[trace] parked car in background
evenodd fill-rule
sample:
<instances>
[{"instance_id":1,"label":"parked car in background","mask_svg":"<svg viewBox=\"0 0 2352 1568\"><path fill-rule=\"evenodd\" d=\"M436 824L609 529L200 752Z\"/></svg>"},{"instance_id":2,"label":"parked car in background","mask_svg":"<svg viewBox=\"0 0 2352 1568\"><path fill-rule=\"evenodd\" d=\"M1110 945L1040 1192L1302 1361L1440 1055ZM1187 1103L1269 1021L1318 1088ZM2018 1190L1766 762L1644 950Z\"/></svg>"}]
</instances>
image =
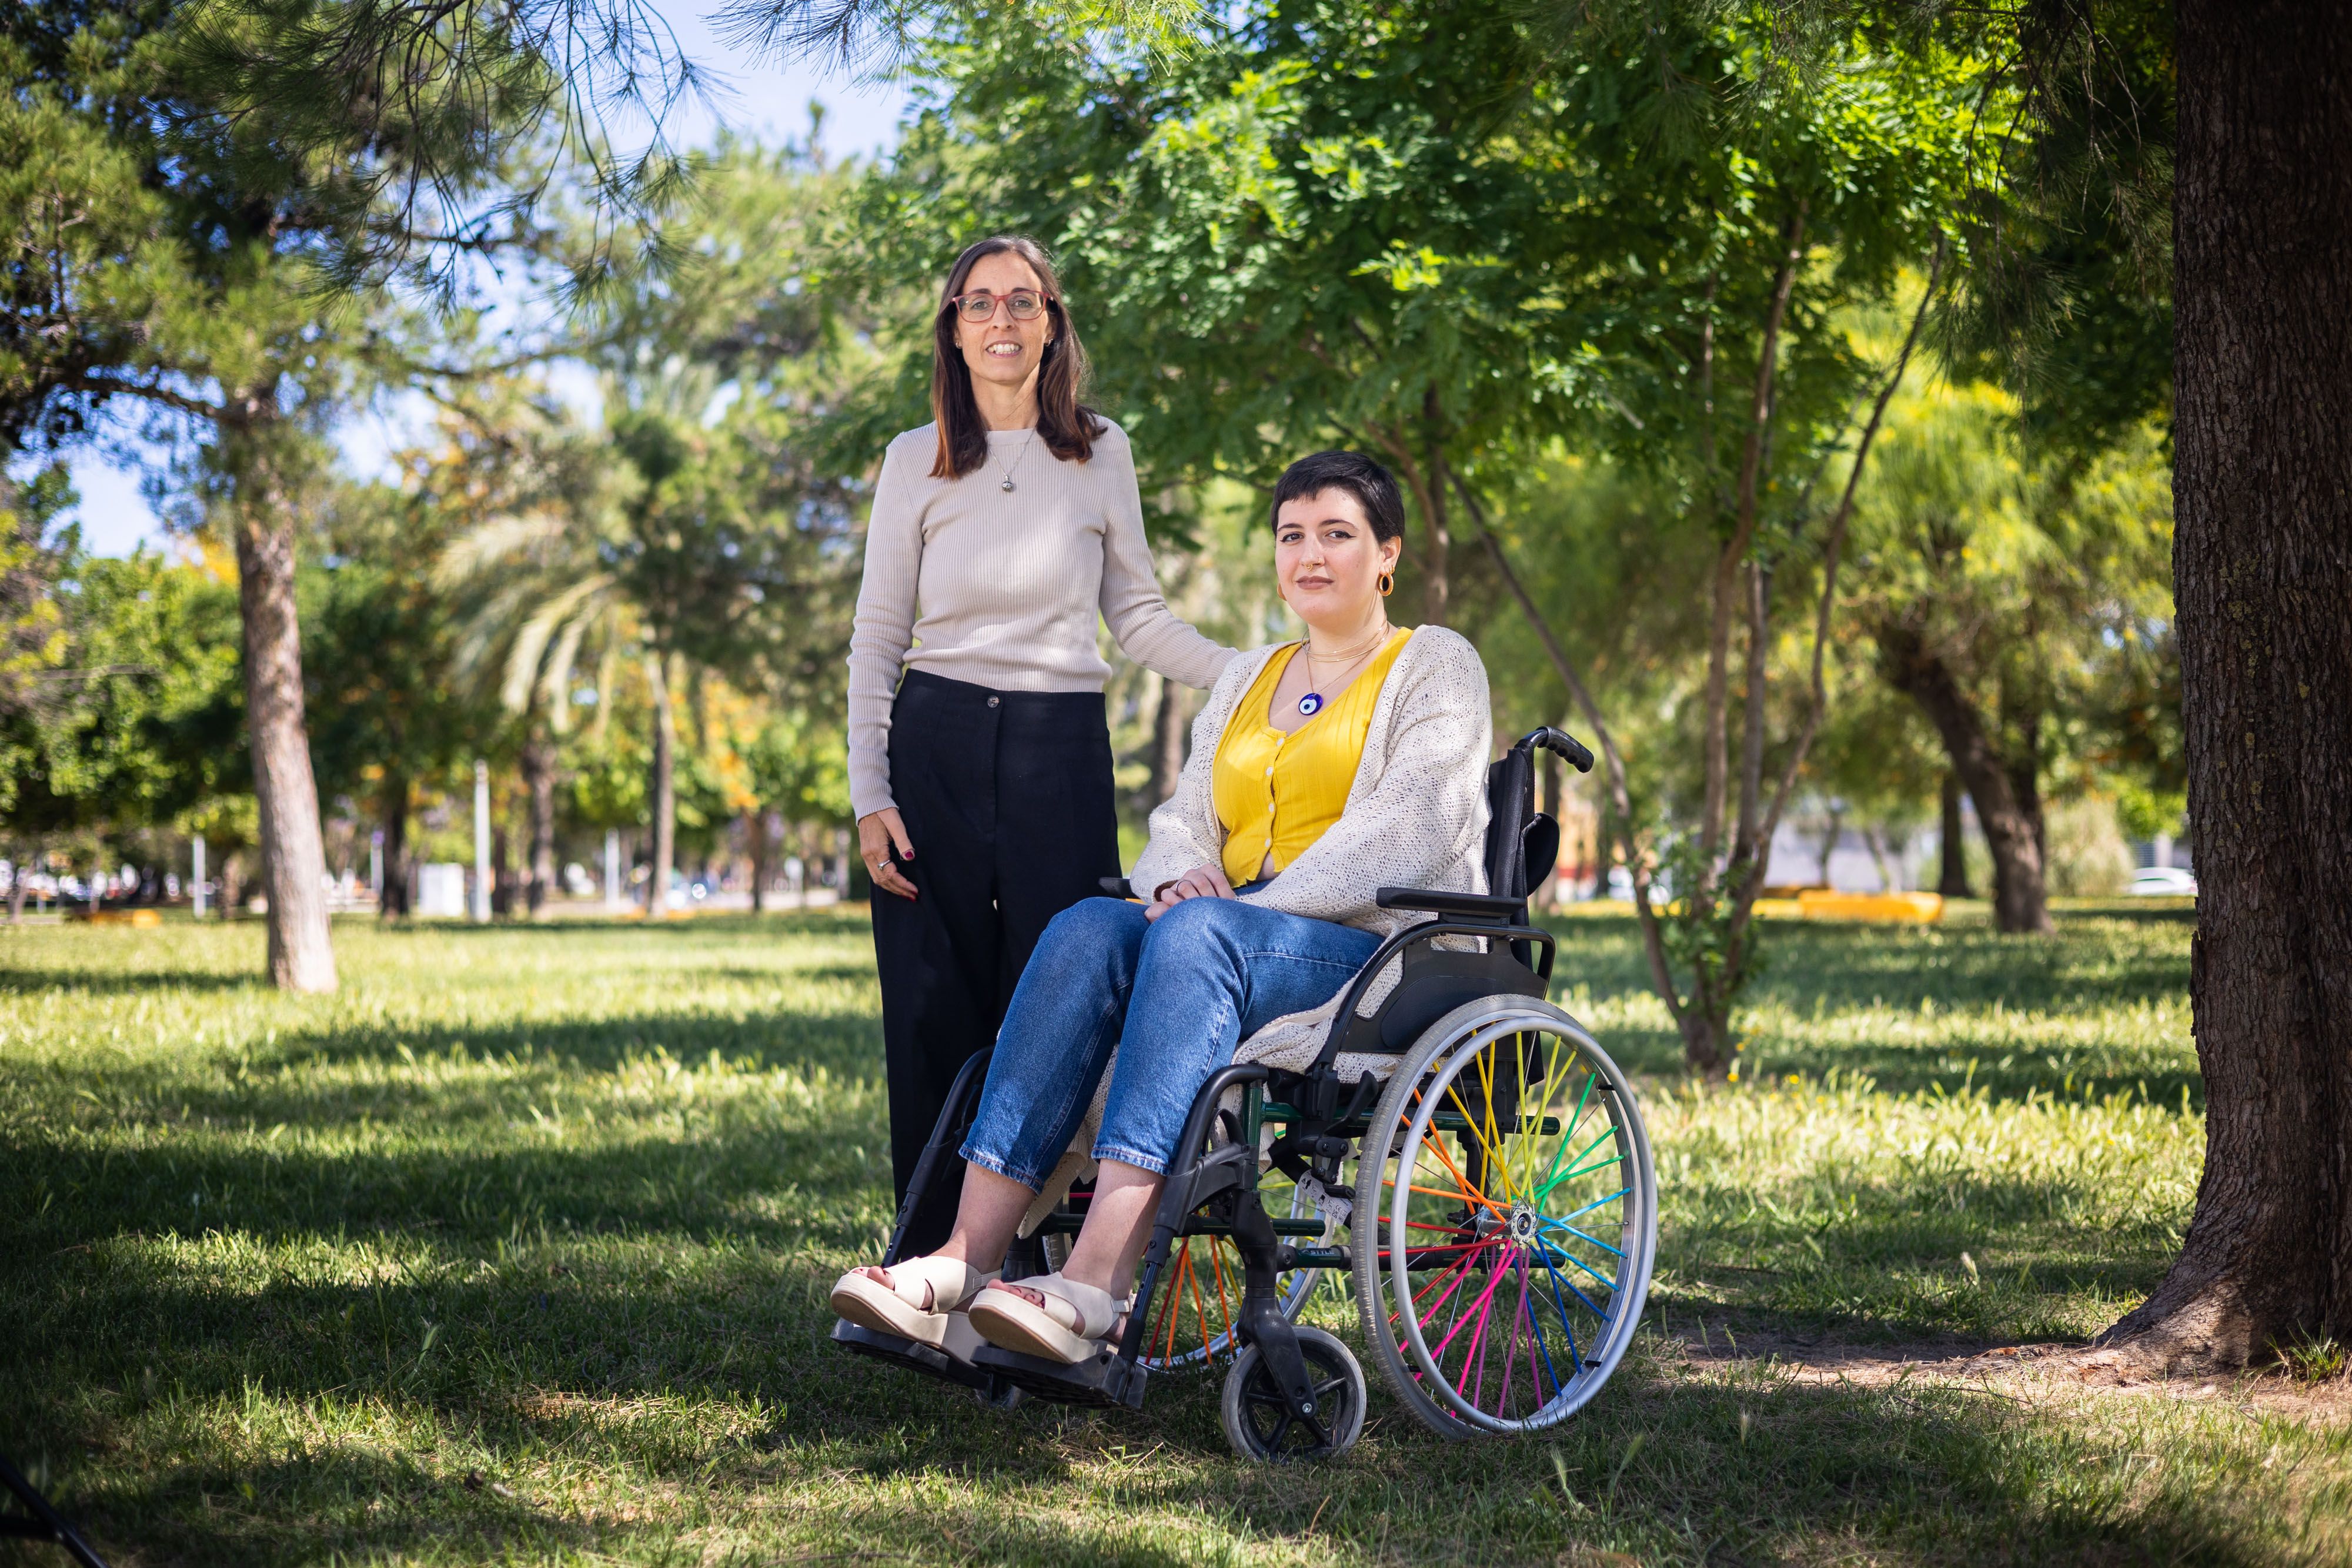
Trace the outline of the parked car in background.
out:
<instances>
[{"instance_id":1,"label":"parked car in background","mask_svg":"<svg viewBox=\"0 0 2352 1568\"><path fill-rule=\"evenodd\" d=\"M2197 879L2188 871L2174 867L2146 867L2136 872L2128 891L2132 896L2195 896L2198 890Z\"/></svg>"}]
</instances>

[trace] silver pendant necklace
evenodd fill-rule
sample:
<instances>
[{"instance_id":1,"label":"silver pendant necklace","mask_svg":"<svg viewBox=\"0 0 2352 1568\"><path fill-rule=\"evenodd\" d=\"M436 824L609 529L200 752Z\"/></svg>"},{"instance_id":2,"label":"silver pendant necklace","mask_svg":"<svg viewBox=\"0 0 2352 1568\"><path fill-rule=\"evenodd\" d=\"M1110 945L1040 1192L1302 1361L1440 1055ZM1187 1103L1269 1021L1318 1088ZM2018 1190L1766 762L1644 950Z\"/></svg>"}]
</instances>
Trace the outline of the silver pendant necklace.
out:
<instances>
[{"instance_id":1,"label":"silver pendant necklace","mask_svg":"<svg viewBox=\"0 0 2352 1568\"><path fill-rule=\"evenodd\" d=\"M1002 471L1001 489L1009 494L1015 490L1015 485L1011 474L1035 439L1035 431L1033 426L1026 440Z\"/></svg>"}]
</instances>

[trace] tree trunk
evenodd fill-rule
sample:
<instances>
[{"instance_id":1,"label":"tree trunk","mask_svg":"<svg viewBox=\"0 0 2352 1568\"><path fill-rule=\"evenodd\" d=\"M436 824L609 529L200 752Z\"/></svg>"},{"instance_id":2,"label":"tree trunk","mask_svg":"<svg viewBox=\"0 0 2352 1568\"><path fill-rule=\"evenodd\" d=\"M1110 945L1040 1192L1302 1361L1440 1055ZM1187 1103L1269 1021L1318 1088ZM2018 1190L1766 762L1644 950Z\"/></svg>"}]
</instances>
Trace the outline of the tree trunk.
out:
<instances>
[{"instance_id":1,"label":"tree trunk","mask_svg":"<svg viewBox=\"0 0 2352 1568\"><path fill-rule=\"evenodd\" d=\"M756 915L763 914L772 852L770 812L761 808L751 814L748 832L751 866L751 911Z\"/></svg>"},{"instance_id":2,"label":"tree trunk","mask_svg":"<svg viewBox=\"0 0 2352 1568\"><path fill-rule=\"evenodd\" d=\"M1450 530L1444 513L1444 501L1438 498L1430 516L1420 562L1423 570L1423 623L1443 627L1450 612Z\"/></svg>"},{"instance_id":3,"label":"tree trunk","mask_svg":"<svg viewBox=\"0 0 2352 1568\"><path fill-rule=\"evenodd\" d=\"M648 918L664 919L668 913L667 901L675 850L675 775L673 701L662 659L651 660L653 697L652 859L646 909Z\"/></svg>"},{"instance_id":4,"label":"tree trunk","mask_svg":"<svg viewBox=\"0 0 2352 1568\"><path fill-rule=\"evenodd\" d=\"M236 528L248 737L257 808L262 876L268 903L268 962L272 981L279 989L331 993L337 986L324 886L326 867L317 793L308 746L295 593L296 539L289 499L274 481L271 455L262 448L277 414L274 390L247 394L246 423L231 432L232 458L239 471Z\"/></svg>"},{"instance_id":5,"label":"tree trunk","mask_svg":"<svg viewBox=\"0 0 2352 1568\"><path fill-rule=\"evenodd\" d=\"M2105 1336L2146 1364L2238 1367L2305 1334L2352 1341L2352 494L2343 482L2352 411L2352 9L2344 5L2180 0L2176 301L2175 571L2189 798L2200 890L2190 981L2195 1035L2206 1092L2207 1154L2196 1208L2180 1256L2151 1297Z\"/></svg>"},{"instance_id":6,"label":"tree trunk","mask_svg":"<svg viewBox=\"0 0 2352 1568\"><path fill-rule=\"evenodd\" d=\"M529 799L530 840L530 872L526 903L530 918L541 918L555 883L555 788L556 757L553 744L544 734L535 733L525 742L520 762Z\"/></svg>"},{"instance_id":7,"label":"tree trunk","mask_svg":"<svg viewBox=\"0 0 2352 1568\"><path fill-rule=\"evenodd\" d=\"M1941 789L1941 824L1940 867L1937 893L1946 899L1967 899L1974 896L1968 881L1966 864L1965 821L1961 807L1963 789L1957 771L1948 768Z\"/></svg>"},{"instance_id":8,"label":"tree trunk","mask_svg":"<svg viewBox=\"0 0 2352 1568\"><path fill-rule=\"evenodd\" d=\"M1840 800L1832 800L1827 806L1827 821L1820 849L1816 882L1819 886L1832 887L1832 870L1833 854L1842 837L1844 803Z\"/></svg>"},{"instance_id":9,"label":"tree trunk","mask_svg":"<svg viewBox=\"0 0 2352 1568\"><path fill-rule=\"evenodd\" d=\"M2012 759L2001 755L1978 713L1941 657L1928 649L1916 627L1888 622L1875 631L1883 671L1892 685L1918 703L1943 739L1952 768L1969 791L1993 859L1995 922L2002 932L2046 934L2055 930L2048 908L2038 792L2021 795Z\"/></svg>"},{"instance_id":10,"label":"tree trunk","mask_svg":"<svg viewBox=\"0 0 2352 1568\"><path fill-rule=\"evenodd\" d=\"M1759 523L1761 484L1774 407L1778 348L1803 248L1806 205L1801 200L1783 225L1784 250L1778 262L1762 335L1734 504L1732 533L1720 544L1710 583L1710 616L1703 724L1704 790L1699 828L1702 885L1678 890L1686 901L1705 902L1712 897L1725 831L1729 787L1728 680L1734 598L1743 567L1749 567ZM1760 578L1750 577L1751 672L1761 674L1765 584ZM1748 698L1761 735L1761 683ZM1746 766L1760 768L1760 756L1742 759ZM1752 828L1752 818L1746 818L1742 828Z\"/></svg>"},{"instance_id":11,"label":"tree trunk","mask_svg":"<svg viewBox=\"0 0 2352 1568\"><path fill-rule=\"evenodd\" d=\"M379 795L379 810L383 836L383 886L379 903L379 920L404 919L411 913L410 872L406 838L409 812L409 780L405 775L387 774Z\"/></svg>"},{"instance_id":12,"label":"tree trunk","mask_svg":"<svg viewBox=\"0 0 2352 1568\"><path fill-rule=\"evenodd\" d=\"M1167 800L1173 794L1185 758L1184 708L1183 685L1162 676L1160 696L1155 715L1150 782L1151 803L1155 806Z\"/></svg>"},{"instance_id":13,"label":"tree trunk","mask_svg":"<svg viewBox=\"0 0 2352 1568\"><path fill-rule=\"evenodd\" d=\"M13 856L7 922L11 926L21 923L22 909L28 891L28 879L37 865L38 848L20 845L13 846L16 852Z\"/></svg>"},{"instance_id":14,"label":"tree trunk","mask_svg":"<svg viewBox=\"0 0 2352 1568\"><path fill-rule=\"evenodd\" d=\"M1885 831L1882 825L1871 824L1864 829L1864 842L1872 857L1883 894L1900 891L1896 884L1898 880Z\"/></svg>"},{"instance_id":15,"label":"tree trunk","mask_svg":"<svg viewBox=\"0 0 2352 1568\"><path fill-rule=\"evenodd\" d=\"M507 825L501 821L494 823L491 834L492 883L491 911L494 917L504 918L512 915L517 878L512 863L510 850L510 835Z\"/></svg>"}]
</instances>

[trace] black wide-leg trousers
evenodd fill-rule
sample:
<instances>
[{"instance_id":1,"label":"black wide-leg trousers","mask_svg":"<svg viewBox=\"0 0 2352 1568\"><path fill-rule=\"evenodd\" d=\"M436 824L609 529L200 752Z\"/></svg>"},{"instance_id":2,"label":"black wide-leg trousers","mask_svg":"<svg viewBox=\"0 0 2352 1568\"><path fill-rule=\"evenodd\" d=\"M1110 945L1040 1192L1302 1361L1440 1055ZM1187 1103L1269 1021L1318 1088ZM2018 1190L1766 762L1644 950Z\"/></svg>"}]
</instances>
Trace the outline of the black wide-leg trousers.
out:
<instances>
[{"instance_id":1,"label":"black wide-leg trousers","mask_svg":"<svg viewBox=\"0 0 2352 1568\"><path fill-rule=\"evenodd\" d=\"M882 999L895 1184L901 1203L958 1071L971 1055L992 1045L1020 976L1048 922L1064 908L1100 893L1098 879L1119 874L1111 752L1101 695L1003 692L909 670L894 702L889 746L891 789L915 856L898 866L919 892L911 902L876 889L871 904ZM962 1174L959 1166L948 1180L934 1183L900 1243L900 1256L928 1254L945 1241L952 1224Z\"/></svg>"}]
</instances>

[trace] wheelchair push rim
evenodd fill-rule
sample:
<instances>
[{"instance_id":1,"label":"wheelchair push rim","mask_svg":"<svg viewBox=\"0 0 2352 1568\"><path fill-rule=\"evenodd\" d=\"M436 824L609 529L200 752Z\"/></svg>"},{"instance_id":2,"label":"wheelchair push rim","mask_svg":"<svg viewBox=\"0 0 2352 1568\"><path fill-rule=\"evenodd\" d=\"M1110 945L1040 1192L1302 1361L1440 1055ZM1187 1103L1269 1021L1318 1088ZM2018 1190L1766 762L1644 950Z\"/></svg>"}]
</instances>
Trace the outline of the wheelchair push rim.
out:
<instances>
[{"instance_id":1,"label":"wheelchair push rim","mask_svg":"<svg viewBox=\"0 0 2352 1568\"><path fill-rule=\"evenodd\" d=\"M1656 1188L1648 1143L1630 1083L1584 1029L1559 1009L1525 997L1497 996L1466 1005L1435 1025L1402 1064L1371 1122L1356 1180L1377 1211L1357 1238L1359 1291L1367 1333L1395 1391L1423 1422L1451 1435L1538 1431L1568 1419L1607 1383L1636 1333L1655 1258Z\"/></svg>"}]
</instances>

